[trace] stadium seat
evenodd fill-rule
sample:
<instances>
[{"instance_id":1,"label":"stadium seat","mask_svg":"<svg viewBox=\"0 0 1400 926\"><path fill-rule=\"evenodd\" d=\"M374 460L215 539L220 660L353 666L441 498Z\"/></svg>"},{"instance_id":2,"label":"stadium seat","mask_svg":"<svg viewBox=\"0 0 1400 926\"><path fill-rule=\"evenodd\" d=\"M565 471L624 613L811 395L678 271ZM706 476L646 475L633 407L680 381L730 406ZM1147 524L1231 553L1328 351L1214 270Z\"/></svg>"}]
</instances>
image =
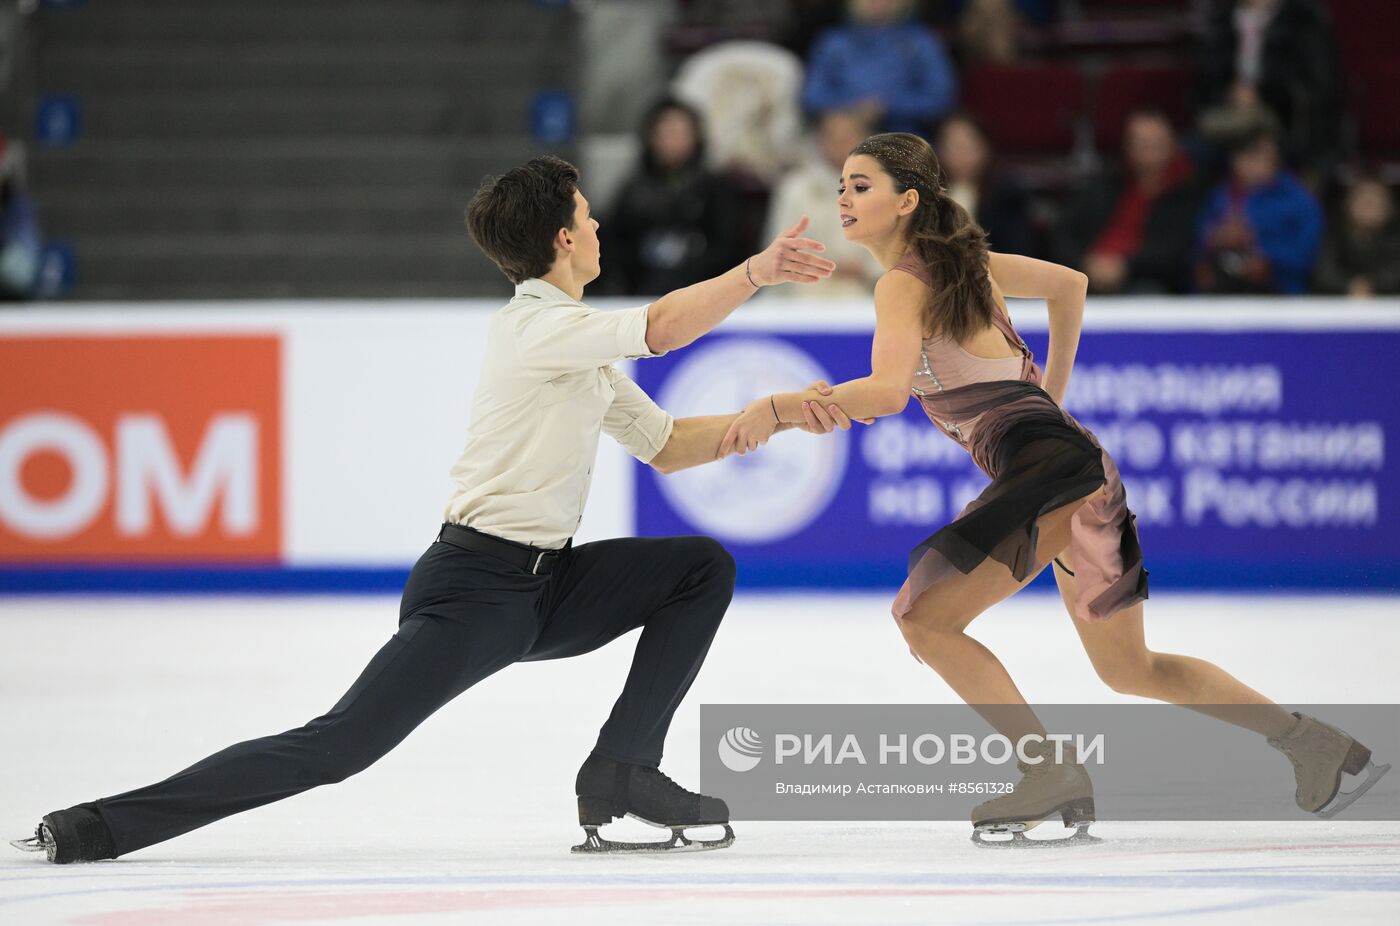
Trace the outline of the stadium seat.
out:
<instances>
[{"instance_id":1,"label":"stadium seat","mask_svg":"<svg viewBox=\"0 0 1400 926\"><path fill-rule=\"evenodd\" d=\"M1124 118L1135 107L1147 105L1163 109L1178 128L1185 127L1190 117L1190 97L1194 71L1186 66L1143 66L1122 65L1108 68L1098 79L1094 120L1095 146L1101 151L1114 151L1121 145Z\"/></svg>"},{"instance_id":2,"label":"stadium seat","mask_svg":"<svg viewBox=\"0 0 1400 926\"><path fill-rule=\"evenodd\" d=\"M1069 153L1075 141L1075 123L1084 108L1084 77L1077 66L1057 64L1008 65L986 65L969 68L964 75L963 98L965 106L978 117L998 151L1010 154L1027 153Z\"/></svg>"},{"instance_id":3,"label":"stadium seat","mask_svg":"<svg viewBox=\"0 0 1400 926\"><path fill-rule=\"evenodd\" d=\"M1400 157L1400 123L1395 114L1395 88L1400 85L1400 61L1373 60L1347 68L1350 79L1349 108L1356 118L1359 148L1369 156Z\"/></svg>"},{"instance_id":4,"label":"stadium seat","mask_svg":"<svg viewBox=\"0 0 1400 926\"><path fill-rule=\"evenodd\" d=\"M1329 0L1329 7L1332 17L1343 70L1350 73L1353 68L1392 57L1400 30L1400 4L1373 0Z\"/></svg>"}]
</instances>

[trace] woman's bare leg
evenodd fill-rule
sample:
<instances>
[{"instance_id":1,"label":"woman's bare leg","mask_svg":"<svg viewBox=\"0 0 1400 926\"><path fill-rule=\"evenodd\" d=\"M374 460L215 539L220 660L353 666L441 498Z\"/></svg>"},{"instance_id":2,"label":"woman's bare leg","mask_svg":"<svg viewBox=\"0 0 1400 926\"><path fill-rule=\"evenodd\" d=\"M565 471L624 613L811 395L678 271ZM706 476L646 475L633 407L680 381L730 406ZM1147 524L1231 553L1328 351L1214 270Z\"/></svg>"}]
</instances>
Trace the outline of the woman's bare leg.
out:
<instances>
[{"instance_id":1,"label":"woman's bare leg","mask_svg":"<svg viewBox=\"0 0 1400 926\"><path fill-rule=\"evenodd\" d=\"M1296 720L1290 713L1212 663L1194 657L1151 651L1145 644L1143 602L1123 610L1107 620L1090 623L1076 616L1077 580L1058 566L1054 571L1060 594L1084 647L1101 679L1117 692L1191 707L1201 712L1267 736L1283 736ZM1071 570L1076 569L1066 554L1060 560Z\"/></svg>"},{"instance_id":2,"label":"woman's bare leg","mask_svg":"<svg viewBox=\"0 0 1400 926\"><path fill-rule=\"evenodd\" d=\"M992 726L1015 743L1027 735L1044 736L1046 732L1002 664L991 651L963 631L980 614L1025 586L1044 566L1068 544L1070 520L1083 502L1079 501L1052 512L1038 521L1037 563L1026 581L1018 583L1001 563L988 559L967 575L957 575L923 592L898 624L911 650L922 662L935 670L965 702L976 709Z\"/></svg>"}]
</instances>

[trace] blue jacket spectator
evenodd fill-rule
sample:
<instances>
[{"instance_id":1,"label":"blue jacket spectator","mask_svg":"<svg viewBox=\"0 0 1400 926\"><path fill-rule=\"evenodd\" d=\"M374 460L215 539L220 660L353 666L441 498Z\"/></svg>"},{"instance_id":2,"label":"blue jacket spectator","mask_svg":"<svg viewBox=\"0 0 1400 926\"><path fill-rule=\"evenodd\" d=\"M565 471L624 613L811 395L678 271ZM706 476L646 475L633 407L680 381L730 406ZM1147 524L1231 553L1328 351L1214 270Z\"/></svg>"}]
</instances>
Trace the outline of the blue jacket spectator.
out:
<instances>
[{"instance_id":1,"label":"blue jacket spectator","mask_svg":"<svg viewBox=\"0 0 1400 926\"><path fill-rule=\"evenodd\" d=\"M910 4L896 0L850 0L851 23L830 29L820 36L814 46L803 91L803 105L816 116L834 109L860 110L885 130L926 133L930 125L955 105L957 89L956 76L944 48L932 32L908 16Z\"/></svg>"},{"instance_id":2,"label":"blue jacket spectator","mask_svg":"<svg viewBox=\"0 0 1400 926\"><path fill-rule=\"evenodd\" d=\"M1206 293L1274 293L1297 294L1306 293L1321 244L1324 227L1323 212L1315 197L1293 174L1281 169L1277 142L1271 134L1263 134L1242 143L1231 156L1231 176L1221 183L1209 197L1198 225L1196 276L1197 288Z\"/></svg>"}]
</instances>

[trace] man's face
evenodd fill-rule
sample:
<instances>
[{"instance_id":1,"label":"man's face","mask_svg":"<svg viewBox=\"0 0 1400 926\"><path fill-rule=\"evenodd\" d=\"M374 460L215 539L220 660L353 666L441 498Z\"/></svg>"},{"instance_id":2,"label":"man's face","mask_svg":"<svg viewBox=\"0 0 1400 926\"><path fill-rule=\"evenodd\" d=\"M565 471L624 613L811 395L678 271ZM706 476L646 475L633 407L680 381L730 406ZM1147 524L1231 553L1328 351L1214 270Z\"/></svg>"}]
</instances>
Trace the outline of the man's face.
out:
<instances>
[{"instance_id":1,"label":"man's face","mask_svg":"<svg viewBox=\"0 0 1400 926\"><path fill-rule=\"evenodd\" d=\"M1272 182L1277 174L1279 157L1276 144L1270 138L1264 138L1234 153L1231 160L1232 168L1235 179L1245 187L1250 189L1266 185Z\"/></svg>"},{"instance_id":2,"label":"man's face","mask_svg":"<svg viewBox=\"0 0 1400 926\"><path fill-rule=\"evenodd\" d=\"M1171 126L1161 118L1140 116L1131 120L1127 125L1124 138L1125 159L1132 174L1140 178L1157 176L1166 169L1175 153L1175 144Z\"/></svg>"},{"instance_id":3,"label":"man's face","mask_svg":"<svg viewBox=\"0 0 1400 926\"><path fill-rule=\"evenodd\" d=\"M599 223L591 217L589 203L577 189L574 194L575 203L574 218L574 228L565 230L566 237L572 242L573 249L571 261L576 281L585 284L596 279L601 274L600 257L600 246L597 233Z\"/></svg>"},{"instance_id":4,"label":"man's face","mask_svg":"<svg viewBox=\"0 0 1400 926\"><path fill-rule=\"evenodd\" d=\"M904 14L908 6L908 0L849 0L849 11L852 18L859 22L880 25L895 21Z\"/></svg>"},{"instance_id":5,"label":"man's face","mask_svg":"<svg viewBox=\"0 0 1400 926\"><path fill-rule=\"evenodd\" d=\"M1366 232L1376 232L1390 221L1393 212L1390 194L1386 188L1376 181L1362 180L1354 186L1347 198L1347 213L1353 225Z\"/></svg>"}]
</instances>

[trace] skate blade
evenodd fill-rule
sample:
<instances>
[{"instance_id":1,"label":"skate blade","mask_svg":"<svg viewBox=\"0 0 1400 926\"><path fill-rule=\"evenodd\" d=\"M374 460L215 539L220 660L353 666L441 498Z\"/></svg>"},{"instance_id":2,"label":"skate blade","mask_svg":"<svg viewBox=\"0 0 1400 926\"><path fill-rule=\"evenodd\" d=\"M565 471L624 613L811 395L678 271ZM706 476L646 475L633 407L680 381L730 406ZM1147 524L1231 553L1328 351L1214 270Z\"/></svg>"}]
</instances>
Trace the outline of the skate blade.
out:
<instances>
[{"instance_id":1,"label":"skate blade","mask_svg":"<svg viewBox=\"0 0 1400 926\"><path fill-rule=\"evenodd\" d=\"M44 852L46 847L37 836L24 839L11 840L9 844L13 847L21 851L30 852Z\"/></svg>"},{"instance_id":2,"label":"skate blade","mask_svg":"<svg viewBox=\"0 0 1400 926\"><path fill-rule=\"evenodd\" d=\"M1367 778L1351 791L1338 793L1329 805L1314 812L1316 816L1327 819L1335 817L1368 791L1390 770L1391 766L1387 764L1378 766L1373 761L1369 761L1364 769L1367 773Z\"/></svg>"},{"instance_id":3,"label":"skate blade","mask_svg":"<svg viewBox=\"0 0 1400 926\"><path fill-rule=\"evenodd\" d=\"M721 838L707 840L687 837L684 832L687 827L669 827L671 834L669 840L648 842L613 841L599 835L597 826L585 825L585 842L570 848L572 854L638 854L676 852L695 852L726 848L734 843L735 836L730 824L723 824L724 834ZM706 824L713 827L718 824Z\"/></svg>"},{"instance_id":4,"label":"skate blade","mask_svg":"<svg viewBox=\"0 0 1400 926\"><path fill-rule=\"evenodd\" d=\"M993 820L974 825L972 840L978 846L990 848L1042 848L1092 844L1102 842L1100 838L1089 835L1088 828L1095 820L1093 798L1085 798L1071 801L1053 809L1041 817L1029 820ZM1071 835L1030 840L1025 834L1058 815L1065 827L1076 830ZM988 839L987 836L1007 836L1007 839Z\"/></svg>"},{"instance_id":5,"label":"skate blade","mask_svg":"<svg viewBox=\"0 0 1400 926\"><path fill-rule=\"evenodd\" d=\"M1024 834L1035 827L1042 821L1035 821L1029 824L1018 823L989 825L975 828L971 838L974 844L983 848L1025 848L1029 849L1058 848L1096 844L1104 842L1101 838L1090 835L1088 831L1089 823L1080 823L1075 826L1075 832L1068 836L1031 839ZM1009 838L991 839L987 836L1004 836Z\"/></svg>"}]
</instances>

